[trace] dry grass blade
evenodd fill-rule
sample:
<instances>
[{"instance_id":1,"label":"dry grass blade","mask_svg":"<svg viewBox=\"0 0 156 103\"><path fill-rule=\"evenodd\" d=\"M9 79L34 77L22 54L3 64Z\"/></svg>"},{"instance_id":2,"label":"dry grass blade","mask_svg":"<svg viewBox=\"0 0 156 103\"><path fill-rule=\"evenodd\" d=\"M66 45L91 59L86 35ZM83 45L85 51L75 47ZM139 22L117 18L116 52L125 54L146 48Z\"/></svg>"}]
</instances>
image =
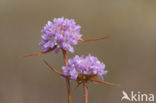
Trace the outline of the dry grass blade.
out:
<instances>
[{"instance_id":1,"label":"dry grass blade","mask_svg":"<svg viewBox=\"0 0 156 103\"><path fill-rule=\"evenodd\" d=\"M90 79L91 81L100 83L112 86L118 86L119 87L121 85L112 83L105 81L103 81L95 79Z\"/></svg>"},{"instance_id":2,"label":"dry grass blade","mask_svg":"<svg viewBox=\"0 0 156 103\"><path fill-rule=\"evenodd\" d=\"M47 61L43 60L46 65L50 68L52 69L50 70L52 70L59 75L64 77L67 78L67 76L60 72L59 72L48 63Z\"/></svg>"},{"instance_id":3,"label":"dry grass blade","mask_svg":"<svg viewBox=\"0 0 156 103\"><path fill-rule=\"evenodd\" d=\"M56 47L55 45L54 47L50 49L47 51L43 52L39 52L26 55L22 56L24 57L35 56L44 54L54 50Z\"/></svg>"},{"instance_id":4,"label":"dry grass blade","mask_svg":"<svg viewBox=\"0 0 156 103\"><path fill-rule=\"evenodd\" d=\"M100 40L106 39L110 37L111 36L104 36L106 37L98 38L92 38L79 40L78 43L87 42Z\"/></svg>"}]
</instances>

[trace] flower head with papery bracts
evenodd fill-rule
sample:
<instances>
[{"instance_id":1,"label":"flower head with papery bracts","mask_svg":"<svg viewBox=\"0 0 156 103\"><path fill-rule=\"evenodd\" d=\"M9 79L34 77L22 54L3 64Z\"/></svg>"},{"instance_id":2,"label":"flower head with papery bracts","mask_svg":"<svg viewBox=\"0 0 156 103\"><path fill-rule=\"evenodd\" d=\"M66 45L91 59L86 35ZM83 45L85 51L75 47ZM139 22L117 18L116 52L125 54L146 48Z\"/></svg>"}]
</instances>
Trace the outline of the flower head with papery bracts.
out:
<instances>
[{"instance_id":1,"label":"flower head with papery bracts","mask_svg":"<svg viewBox=\"0 0 156 103\"><path fill-rule=\"evenodd\" d=\"M86 81L91 78L98 77L98 76L101 77L102 81L103 80L103 76L107 74L107 71L103 69L105 69L105 64L104 64L97 59L97 57L91 56L89 53L89 55L85 57L83 56L79 56L77 55L73 58L68 60L69 65L67 66L63 66L62 68L64 75L69 76L71 80L78 80L76 81L80 82Z\"/></svg>"},{"instance_id":2,"label":"flower head with papery bracts","mask_svg":"<svg viewBox=\"0 0 156 103\"><path fill-rule=\"evenodd\" d=\"M77 41L80 40L82 36L80 33L80 31L81 27L75 23L74 19L68 19L63 17L61 18L54 18L53 22L49 21L48 22L44 28L41 32L42 32L42 40L39 44L41 47L42 48L41 51L44 52L48 51L50 49L55 48L55 52L58 53L60 49L66 50L72 52L73 54L74 50L73 45L75 45L79 42Z\"/></svg>"}]
</instances>

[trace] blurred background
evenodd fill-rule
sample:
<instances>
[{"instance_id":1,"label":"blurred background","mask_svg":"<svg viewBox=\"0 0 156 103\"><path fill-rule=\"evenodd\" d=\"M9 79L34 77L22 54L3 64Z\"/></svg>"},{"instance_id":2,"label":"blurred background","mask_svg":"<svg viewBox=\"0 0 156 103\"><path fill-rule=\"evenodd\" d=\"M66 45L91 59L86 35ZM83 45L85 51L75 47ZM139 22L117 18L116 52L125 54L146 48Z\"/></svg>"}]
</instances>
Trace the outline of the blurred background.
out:
<instances>
[{"instance_id":1,"label":"blurred background","mask_svg":"<svg viewBox=\"0 0 156 103\"><path fill-rule=\"evenodd\" d=\"M75 54L84 55L88 55L88 53L98 57L100 61L103 61L106 65L106 69L110 72L105 76L105 80L111 82L120 84L122 87L112 87L100 84L88 83L89 93L89 103L121 103L122 91L123 90L130 94L130 91L140 92L148 94L151 93L156 94L156 67L155 63L156 59L156 0L39 0L0 0L0 72L0 103L67 103L67 95L65 81L49 69L42 61L44 59L48 61L52 65L60 70L63 63L62 54L60 53L57 55L52 52L44 55L24 58L20 58L24 55L40 51L38 44L41 40L41 30L48 20L53 20L54 17L63 17L76 19L76 22L82 26L81 33L83 34L83 38L90 38L107 36L111 36L111 38L100 41L84 43L75 46ZM72 103L83 103L83 91L82 86L76 88L76 83L72 81ZM70 58L74 56L74 54L70 54Z\"/></svg>"}]
</instances>

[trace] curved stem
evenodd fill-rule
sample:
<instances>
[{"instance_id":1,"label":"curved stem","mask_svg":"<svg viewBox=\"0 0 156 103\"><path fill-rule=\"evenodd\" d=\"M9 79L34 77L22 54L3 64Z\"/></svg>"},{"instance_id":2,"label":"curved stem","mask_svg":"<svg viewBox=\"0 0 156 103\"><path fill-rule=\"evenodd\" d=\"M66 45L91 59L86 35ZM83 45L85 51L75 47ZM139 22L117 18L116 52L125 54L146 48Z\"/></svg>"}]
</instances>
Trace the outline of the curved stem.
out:
<instances>
[{"instance_id":1,"label":"curved stem","mask_svg":"<svg viewBox=\"0 0 156 103\"><path fill-rule=\"evenodd\" d=\"M68 103L71 103L71 97L70 86L70 82L69 78L66 78L66 82L68 95ZM67 51L62 49L62 51L63 53L65 66L69 65L68 64L68 56Z\"/></svg>"},{"instance_id":2,"label":"curved stem","mask_svg":"<svg viewBox=\"0 0 156 103\"><path fill-rule=\"evenodd\" d=\"M88 103L88 90L86 82L83 83L84 91L84 100L85 102L83 103Z\"/></svg>"}]
</instances>

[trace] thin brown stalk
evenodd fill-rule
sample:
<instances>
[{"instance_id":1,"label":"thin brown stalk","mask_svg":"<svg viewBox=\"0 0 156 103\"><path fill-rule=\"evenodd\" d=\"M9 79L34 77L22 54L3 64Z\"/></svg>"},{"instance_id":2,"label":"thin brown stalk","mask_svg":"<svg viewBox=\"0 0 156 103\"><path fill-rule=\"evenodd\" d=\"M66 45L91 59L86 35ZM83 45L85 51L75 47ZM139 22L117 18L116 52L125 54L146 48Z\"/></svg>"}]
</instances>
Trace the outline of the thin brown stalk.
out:
<instances>
[{"instance_id":1,"label":"thin brown stalk","mask_svg":"<svg viewBox=\"0 0 156 103\"><path fill-rule=\"evenodd\" d=\"M110 37L111 36L104 36L106 37L96 38L92 38L79 40L78 43L87 42L100 40L106 39Z\"/></svg>"},{"instance_id":2,"label":"thin brown stalk","mask_svg":"<svg viewBox=\"0 0 156 103\"><path fill-rule=\"evenodd\" d=\"M116 84L105 81L103 81L95 79L91 78L93 79L90 79L91 81L100 83L112 86L121 86L118 84Z\"/></svg>"},{"instance_id":3,"label":"thin brown stalk","mask_svg":"<svg viewBox=\"0 0 156 103\"><path fill-rule=\"evenodd\" d=\"M62 49L63 54L64 58L64 62L67 67L68 64L68 56L67 51Z\"/></svg>"},{"instance_id":4,"label":"thin brown stalk","mask_svg":"<svg viewBox=\"0 0 156 103\"><path fill-rule=\"evenodd\" d=\"M88 103L88 90L86 82L83 83L84 91L84 103Z\"/></svg>"},{"instance_id":5,"label":"thin brown stalk","mask_svg":"<svg viewBox=\"0 0 156 103\"><path fill-rule=\"evenodd\" d=\"M69 78L66 78L66 82L68 95L68 103L71 103L71 95L70 86L70 82ZM67 51L62 49L62 51L63 53L65 66L69 65L68 64L68 56Z\"/></svg>"},{"instance_id":6,"label":"thin brown stalk","mask_svg":"<svg viewBox=\"0 0 156 103\"><path fill-rule=\"evenodd\" d=\"M29 54L22 56L25 57L34 56L41 55L46 53L50 53L49 52L54 50L56 47L55 45L53 48L49 49L49 50L44 52L40 52Z\"/></svg>"},{"instance_id":7,"label":"thin brown stalk","mask_svg":"<svg viewBox=\"0 0 156 103\"><path fill-rule=\"evenodd\" d=\"M68 103L71 103L71 97L70 86L70 82L68 78L66 78L66 83L68 95Z\"/></svg>"}]
</instances>

